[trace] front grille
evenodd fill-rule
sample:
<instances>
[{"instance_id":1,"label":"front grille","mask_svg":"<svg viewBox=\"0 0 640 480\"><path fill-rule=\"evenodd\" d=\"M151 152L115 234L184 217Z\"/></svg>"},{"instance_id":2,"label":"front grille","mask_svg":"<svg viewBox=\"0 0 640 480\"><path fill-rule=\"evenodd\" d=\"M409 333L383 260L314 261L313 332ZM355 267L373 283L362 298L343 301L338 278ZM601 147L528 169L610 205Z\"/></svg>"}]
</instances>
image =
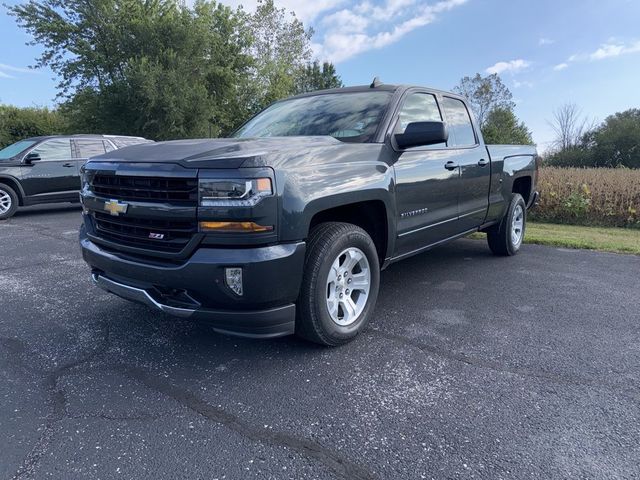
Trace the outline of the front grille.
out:
<instances>
[{"instance_id":1,"label":"front grille","mask_svg":"<svg viewBox=\"0 0 640 480\"><path fill-rule=\"evenodd\" d=\"M121 200L132 200L169 203L183 205L197 205L198 197L198 181L194 178L148 177L110 175L102 173L96 173L91 181L91 190L98 196Z\"/></svg>"},{"instance_id":2,"label":"front grille","mask_svg":"<svg viewBox=\"0 0 640 480\"><path fill-rule=\"evenodd\" d=\"M165 252L176 253L182 251L197 231L197 220L146 219L122 216L118 217L96 211L92 213L97 235L104 239L121 245ZM161 234L163 238L151 238L151 236L159 237Z\"/></svg>"}]
</instances>

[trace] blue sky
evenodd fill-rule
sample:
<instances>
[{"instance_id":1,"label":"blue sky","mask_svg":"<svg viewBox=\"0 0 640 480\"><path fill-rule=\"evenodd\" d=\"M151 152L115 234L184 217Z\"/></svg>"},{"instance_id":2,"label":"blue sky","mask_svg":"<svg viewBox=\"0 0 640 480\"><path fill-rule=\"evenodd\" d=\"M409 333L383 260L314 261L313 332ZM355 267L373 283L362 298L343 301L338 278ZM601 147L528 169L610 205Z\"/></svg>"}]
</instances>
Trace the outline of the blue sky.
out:
<instances>
[{"instance_id":1,"label":"blue sky","mask_svg":"<svg viewBox=\"0 0 640 480\"><path fill-rule=\"evenodd\" d=\"M319 58L334 61L346 85L369 83L376 74L386 83L407 83L451 89L462 76L497 71L512 91L517 104L516 113L531 129L540 148L544 150L554 136L547 123L554 109L567 101L580 105L585 116L600 121L611 113L640 105L640 0L316 0L309 2L297 0L275 0L279 5L293 11L316 32L313 39L315 53ZM56 82L51 71L35 71L27 69L39 52L39 47L24 45L29 39L0 6L0 102L23 106L55 104ZM255 0L224 0L232 6L242 3L249 10L255 7Z\"/></svg>"}]
</instances>

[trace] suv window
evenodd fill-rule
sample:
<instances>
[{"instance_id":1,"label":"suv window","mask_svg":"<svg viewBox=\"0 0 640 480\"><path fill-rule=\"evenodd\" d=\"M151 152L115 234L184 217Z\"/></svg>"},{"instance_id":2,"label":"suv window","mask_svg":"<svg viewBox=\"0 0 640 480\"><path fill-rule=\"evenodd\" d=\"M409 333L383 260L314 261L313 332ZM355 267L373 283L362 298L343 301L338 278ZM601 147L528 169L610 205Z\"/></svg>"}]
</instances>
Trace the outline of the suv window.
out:
<instances>
[{"instance_id":1,"label":"suv window","mask_svg":"<svg viewBox=\"0 0 640 480\"><path fill-rule=\"evenodd\" d=\"M88 158L106 153L105 152L104 142L100 139L75 139L74 142L76 146L77 150L77 154L79 158Z\"/></svg>"},{"instance_id":2,"label":"suv window","mask_svg":"<svg viewBox=\"0 0 640 480\"><path fill-rule=\"evenodd\" d=\"M406 97L399 115L399 119L397 124L395 133L404 133L408 124L414 122L437 121L443 121L435 96L431 94L423 93L412 93ZM444 148L447 144L441 143L421 148Z\"/></svg>"},{"instance_id":3,"label":"suv window","mask_svg":"<svg viewBox=\"0 0 640 480\"><path fill-rule=\"evenodd\" d=\"M50 139L52 140L47 140L35 147L30 153L35 153L39 155L42 161L68 160L72 158L70 139Z\"/></svg>"},{"instance_id":4,"label":"suv window","mask_svg":"<svg viewBox=\"0 0 640 480\"><path fill-rule=\"evenodd\" d=\"M460 100L448 97L444 97L443 102L443 107L447 120L450 138L448 142L449 146L469 146L476 145L476 139L470 117L465 104Z\"/></svg>"}]
</instances>

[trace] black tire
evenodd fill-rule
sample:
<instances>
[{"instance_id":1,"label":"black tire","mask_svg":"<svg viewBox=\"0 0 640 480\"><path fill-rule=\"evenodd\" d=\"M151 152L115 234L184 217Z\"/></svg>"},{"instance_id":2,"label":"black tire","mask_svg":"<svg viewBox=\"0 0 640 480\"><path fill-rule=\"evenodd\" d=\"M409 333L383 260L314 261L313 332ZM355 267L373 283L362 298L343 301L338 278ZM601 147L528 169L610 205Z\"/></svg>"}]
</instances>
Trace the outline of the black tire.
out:
<instances>
[{"instance_id":1,"label":"black tire","mask_svg":"<svg viewBox=\"0 0 640 480\"><path fill-rule=\"evenodd\" d=\"M487 239L489 247L495 256L512 256L518 253L521 247L524 238L526 227L526 216L527 212L525 202L523 198L520 194L513 194L508 208L503 218L499 224L492 227L487 231ZM522 226L519 238L514 234L512 226L516 212L521 213L522 217Z\"/></svg>"},{"instance_id":2,"label":"black tire","mask_svg":"<svg viewBox=\"0 0 640 480\"><path fill-rule=\"evenodd\" d=\"M4 220L9 218L13 216L17 210L19 205L19 199L17 194L12 188L5 184L0 183L0 202L4 202L0 207L0 220ZM5 212L3 205L6 209L7 203L9 203L8 208Z\"/></svg>"},{"instance_id":3,"label":"black tire","mask_svg":"<svg viewBox=\"0 0 640 480\"><path fill-rule=\"evenodd\" d=\"M379 260L375 245L370 236L361 228L348 223L328 222L319 225L312 230L308 240L302 285L297 307L296 334L310 341L327 346L337 346L353 340L365 327L374 309L378 293L380 277ZM340 325L332 319L327 302L329 289L328 276L336 259L340 263L341 254L350 248L359 250L367 258L370 276L368 295L363 303L364 307L359 315L355 315L355 320L350 325ZM336 306L336 316L340 312ZM355 294L355 290L350 293Z\"/></svg>"}]
</instances>

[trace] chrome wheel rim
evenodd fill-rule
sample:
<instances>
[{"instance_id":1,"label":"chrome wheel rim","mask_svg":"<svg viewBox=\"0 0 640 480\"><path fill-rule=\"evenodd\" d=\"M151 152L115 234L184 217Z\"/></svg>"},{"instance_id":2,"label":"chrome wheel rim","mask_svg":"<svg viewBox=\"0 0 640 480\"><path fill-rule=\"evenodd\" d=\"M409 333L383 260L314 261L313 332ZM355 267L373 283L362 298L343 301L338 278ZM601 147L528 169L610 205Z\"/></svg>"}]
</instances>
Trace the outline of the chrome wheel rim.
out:
<instances>
[{"instance_id":1,"label":"chrome wheel rim","mask_svg":"<svg viewBox=\"0 0 640 480\"><path fill-rule=\"evenodd\" d=\"M513 246L518 246L521 242L523 237L524 223L524 211L521 205L517 205L514 210L513 214L512 223L512 233L511 238Z\"/></svg>"},{"instance_id":2,"label":"chrome wheel rim","mask_svg":"<svg viewBox=\"0 0 640 480\"><path fill-rule=\"evenodd\" d=\"M12 204L12 200L10 195L5 191L4 190L0 190L0 214L4 214L8 212L11 208Z\"/></svg>"},{"instance_id":3,"label":"chrome wheel rim","mask_svg":"<svg viewBox=\"0 0 640 480\"><path fill-rule=\"evenodd\" d=\"M361 315L367 303L369 296L371 281L371 272L368 260L363 251L355 247L351 247L341 252L333 262L328 274L326 285L326 303L329 314L334 323L340 326L348 326L356 322Z\"/></svg>"}]
</instances>

